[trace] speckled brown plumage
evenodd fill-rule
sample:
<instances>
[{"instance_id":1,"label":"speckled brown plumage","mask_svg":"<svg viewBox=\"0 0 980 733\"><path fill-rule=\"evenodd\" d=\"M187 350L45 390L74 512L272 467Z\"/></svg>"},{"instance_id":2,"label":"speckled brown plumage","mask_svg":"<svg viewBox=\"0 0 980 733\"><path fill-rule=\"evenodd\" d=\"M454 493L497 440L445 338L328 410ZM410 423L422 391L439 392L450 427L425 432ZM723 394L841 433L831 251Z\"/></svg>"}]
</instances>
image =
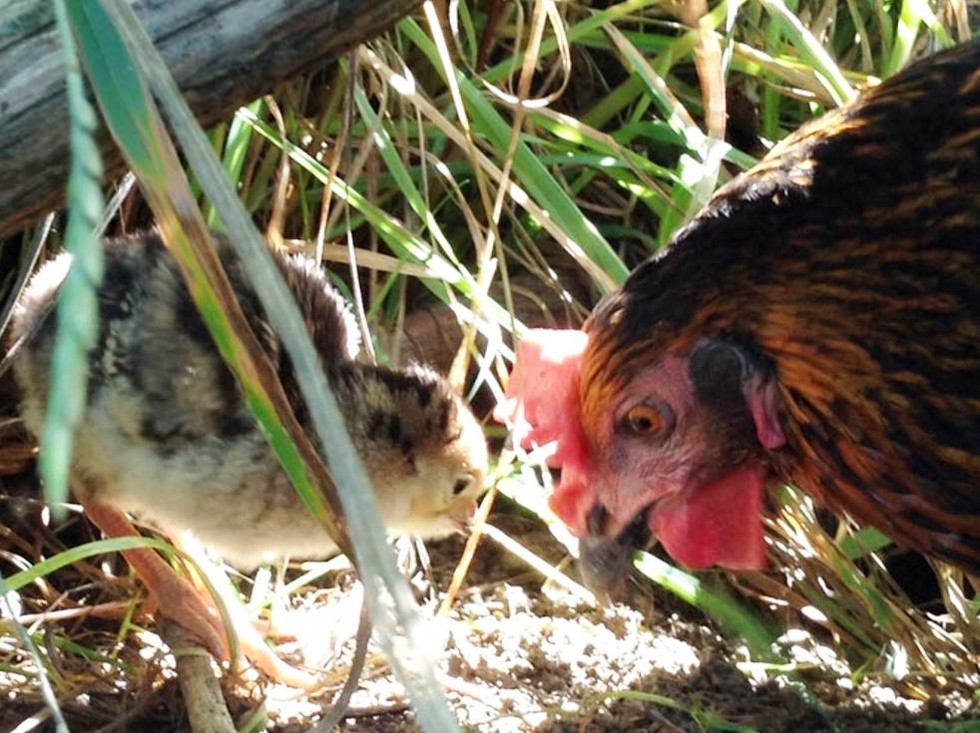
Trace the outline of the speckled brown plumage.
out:
<instances>
[{"instance_id":1,"label":"speckled brown plumage","mask_svg":"<svg viewBox=\"0 0 980 733\"><path fill-rule=\"evenodd\" d=\"M590 343L584 359L581 393L584 434L594 450L608 450L616 429L606 424L627 392L672 357L686 360L692 413L707 415L712 427L699 434L697 446L675 434L648 448L650 459L687 461L690 475L713 476L746 461L762 461L775 479L793 482L822 502L881 529L897 541L980 575L980 41L974 41L915 65L788 138L758 166L721 189L696 219L679 232L669 251L635 269L622 289L598 306L587 325ZM746 404L749 380L772 386L785 444L767 451L752 428L752 404ZM688 362L699 348L718 344L733 361L729 366ZM640 498L597 531L619 532L641 506Z\"/></svg>"},{"instance_id":2,"label":"speckled brown plumage","mask_svg":"<svg viewBox=\"0 0 980 733\"><path fill-rule=\"evenodd\" d=\"M327 556L335 547L296 494L251 415L230 370L224 364L191 300L175 263L156 235L107 242L105 280L98 296L102 319L98 344L91 354L88 408L77 433L72 479L79 497L135 513L170 534L190 528L201 541L242 567L281 556ZM378 493L384 518L394 531L430 535L449 533L466 521L487 471L487 453L481 428L464 403L440 376L422 366L396 369L360 363L358 332L345 302L310 260L276 255L275 261L295 296L357 448ZM219 253L244 312L277 371L300 422L312 434L290 361L262 314L262 308L231 248L219 239ZM48 318L15 362L15 374L23 392L22 413L35 434L41 430L54 321ZM68 262L63 256L43 267L23 296L13 326L13 339L31 327L45 312Z\"/></svg>"}]
</instances>

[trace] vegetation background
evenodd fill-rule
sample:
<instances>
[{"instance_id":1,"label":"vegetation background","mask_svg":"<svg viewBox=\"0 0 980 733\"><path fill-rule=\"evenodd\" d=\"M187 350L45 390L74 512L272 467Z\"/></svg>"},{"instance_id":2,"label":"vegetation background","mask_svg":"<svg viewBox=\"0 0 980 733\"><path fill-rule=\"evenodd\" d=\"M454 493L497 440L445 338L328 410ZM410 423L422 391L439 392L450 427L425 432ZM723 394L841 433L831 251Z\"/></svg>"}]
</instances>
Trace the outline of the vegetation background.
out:
<instances>
[{"instance_id":1,"label":"vegetation background","mask_svg":"<svg viewBox=\"0 0 980 733\"><path fill-rule=\"evenodd\" d=\"M495 516L535 516L574 552L574 545L542 508L549 479L539 454L529 455L506 443L506 429L489 419L512 359L513 338L528 326L578 326L600 296L619 283L634 265L663 247L718 187L755 163L778 139L917 59L972 36L980 11L963 0L800 0L600 2L469 0L426 3L387 35L243 108L207 135L247 211L272 245L322 258L339 288L360 308L378 361L426 360L446 370L474 402L498 451ZM773 655L772 640L795 627L811 628L835 647L853 679L890 678L910 697L925 700L953 692L976 710L979 594L959 574L893 548L879 533L827 517L790 486L773 499L769 519L773 569L765 574L687 576L650 554L639 560L640 571L709 618L732 641L748 640L746 663L774 675L800 675L799 665ZM81 638L73 625L38 638L42 663L60 694L80 684L47 658L55 647L93 665L138 664L138 655L106 656L103 637ZM36 661L15 653L0 625L0 675L9 699L38 700ZM68 541L48 531L43 540L12 539L12 530L2 537L23 570ZM523 536L489 527L490 536L555 578L566 573L525 545ZM139 195L127 195L109 231L133 231L151 221ZM59 582L45 573L20 579L26 606L46 607L47 583L79 584L77 575ZM10 476L29 466L23 438L10 430L5 453ZM222 216L192 175L192 190L210 226L222 226ZM86 583L104 582L103 571L95 565L71 569ZM297 572L286 588L302 596L314 578ZM725 731L724 721L698 724Z\"/></svg>"}]
</instances>

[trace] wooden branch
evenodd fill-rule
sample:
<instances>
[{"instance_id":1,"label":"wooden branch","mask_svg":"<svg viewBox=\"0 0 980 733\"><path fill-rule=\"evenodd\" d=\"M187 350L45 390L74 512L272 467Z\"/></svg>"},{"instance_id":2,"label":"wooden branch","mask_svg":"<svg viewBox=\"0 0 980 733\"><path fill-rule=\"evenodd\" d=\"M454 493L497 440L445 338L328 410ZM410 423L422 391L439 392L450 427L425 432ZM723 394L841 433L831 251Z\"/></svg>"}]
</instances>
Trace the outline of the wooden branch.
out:
<instances>
[{"instance_id":1,"label":"wooden branch","mask_svg":"<svg viewBox=\"0 0 980 733\"><path fill-rule=\"evenodd\" d=\"M160 634L173 653L176 662L178 681L186 707L192 733L235 733L236 729L221 690L219 679L212 668L212 659L208 651L189 638L182 627L158 617L157 622Z\"/></svg>"},{"instance_id":2,"label":"wooden branch","mask_svg":"<svg viewBox=\"0 0 980 733\"><path fill-rule=\"evenodd\" d=\"M269 91L282 82L378 34L418 5L418 0L177 0L166 2L137 0L133 7L163 55L201 125L207 126L229 117L235 108ZM0 27L0 237L28 227L41 213L61 206L68 169L67 109L63 61L49 0L0 0L3 7ZM123 170L122 160L104 128L100 134L100 148L105 159L107 181Z\"/></svg>"}]
</instances>

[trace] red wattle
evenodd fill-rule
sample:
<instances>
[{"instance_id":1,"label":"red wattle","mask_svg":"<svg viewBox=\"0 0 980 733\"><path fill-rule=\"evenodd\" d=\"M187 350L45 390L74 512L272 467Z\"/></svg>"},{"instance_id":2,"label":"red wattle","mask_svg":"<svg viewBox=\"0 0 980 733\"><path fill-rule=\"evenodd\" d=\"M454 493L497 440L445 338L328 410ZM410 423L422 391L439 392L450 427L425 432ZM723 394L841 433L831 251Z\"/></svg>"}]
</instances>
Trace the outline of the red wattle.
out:
<instances>
[{"instance_id":1,"label":"red wattle","mask_svg":"<svg viewBox=\"0 0 980 733\"><path fill-rule=\"evenodd\" d=\"M733 570L763 569L766 565L766 551L762 521L763 487L766 471L760 466L746 466L734 470L710 484L667 497L656 504L650 515L650 529L674 559L691 568L718 566Z\"/></svg>"}]
</instances>

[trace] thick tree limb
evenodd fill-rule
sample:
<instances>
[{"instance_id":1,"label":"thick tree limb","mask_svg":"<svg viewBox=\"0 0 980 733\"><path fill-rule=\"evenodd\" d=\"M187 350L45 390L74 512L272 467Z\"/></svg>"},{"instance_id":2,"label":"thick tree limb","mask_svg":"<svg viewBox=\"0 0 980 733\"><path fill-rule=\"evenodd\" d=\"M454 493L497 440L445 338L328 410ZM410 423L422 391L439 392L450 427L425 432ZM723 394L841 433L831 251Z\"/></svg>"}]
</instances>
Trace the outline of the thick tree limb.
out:
<instances>
[{"instance_id":1,"label":"thick tree limb","mask_svg":"<svg viewBox=\"0 0 980 733\"><path fill-rule=\"evenodd\" d=\"M414 0L136 0L134 8L166 60L199 121L206 126L228 117L236 107L273 89L275 85L378 34L419 4ZM68 167L67 110L62 59L49 0L0 0L0 237L30 225L41 212L61 206ZM119 174L124 166L105 130L99 138L109 177Z\"/></svg>"}]
</instances>

